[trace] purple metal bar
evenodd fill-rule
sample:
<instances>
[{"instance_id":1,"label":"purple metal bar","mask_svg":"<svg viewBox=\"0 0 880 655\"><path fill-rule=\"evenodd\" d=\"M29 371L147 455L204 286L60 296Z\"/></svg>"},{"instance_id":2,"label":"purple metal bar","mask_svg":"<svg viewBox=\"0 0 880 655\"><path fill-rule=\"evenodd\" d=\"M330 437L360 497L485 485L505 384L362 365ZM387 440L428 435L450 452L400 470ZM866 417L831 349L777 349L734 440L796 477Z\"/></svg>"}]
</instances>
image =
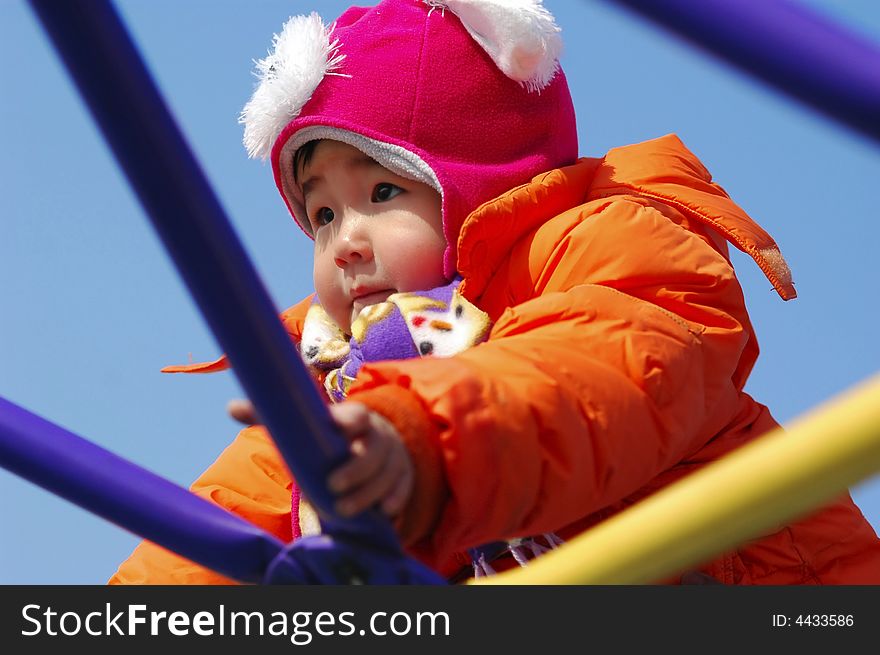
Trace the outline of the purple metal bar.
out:
<instances>
[{"instance_id":1,"label":"purple metal bar","mask_svg":"<svg viewBox=\"0 0 880 655\"><path fill-rule=\"evenodd\" d=\"M314 384L294 349L265 290L223 210L169 112L114 8L105 0L60 3L55 0L29 0L58 51L173 260L256 409L265 422L290 470L319 512L326 533L352 537L398 552L400 547L388 522L375 509L348 520L339 518L333 510L334 496L325 485L328 472L347 459L347 443L335 428Z\"/></svg>"},{"instance_id":2,"label":"purple metal bar","mask_svg":"<svg viewBox=\"0 0 880 655\"><path fill-rule=\"evenodd\" d=\"M255 526L182 488L4 399L0 397L0 462L7 469L103 518L229 577L244 582L261 582L270 566L286 548L284 543Z\"/></svg>"},{"instance_id":3,"label":"purple metal bar","mask_svg":"<svg viewBox=\"0 0 880 655\"><path fill-rule=\"evenodd\" d=\"M799 100L871 138L880 143L880 47L828 21L805 7L787 0L613 0L618 4L633 10Z\"/></svg>"}]
</instances>

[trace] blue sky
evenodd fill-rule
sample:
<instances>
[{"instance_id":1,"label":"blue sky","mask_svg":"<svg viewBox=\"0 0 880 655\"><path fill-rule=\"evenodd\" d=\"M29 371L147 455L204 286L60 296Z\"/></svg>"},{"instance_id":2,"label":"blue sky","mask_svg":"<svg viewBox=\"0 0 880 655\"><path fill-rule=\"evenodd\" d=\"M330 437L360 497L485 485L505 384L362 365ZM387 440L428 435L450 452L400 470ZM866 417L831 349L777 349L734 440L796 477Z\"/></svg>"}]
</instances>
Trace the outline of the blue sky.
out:
<instances>
[{"instance_id":1,"label":"blue sky","mask_svg":"<svg viewBox=\"0 0 880 655\"><path fill-rule=\"evenodd\" d=\"M242 395L233 375L169 376L158 373L163 365L214 358L220 351L29 9L22 0L0 2L0 181L0 395L186 487L234 437L238 426L224 414L227 400ZM763 352L746 389L785 423L880 370L876 254L880 233L875 197L880 174L880 148L604 1L545 0L563 29L566 46L563 62L577 107L582 155L599 156L610 148L676 132L703 161L721 185L776 238L792 269L800 298L784 303L751 260L737 252L734 258ZM346 2L122 1L117 4L184 132L225 207L279 310L311 293L310 243L294 226L276 192L268 165L246 159L237 115L253 89L252 60L263 56L287 16L316 9L329 21L341 12ZM139 540L134 536L0 469L0 584L103 583ZM810 0L816 9L880 44L880 5L870 0ZM853 494L868 519L880 531L880 476L854 487Z\"/></svg>"}]
</instances>

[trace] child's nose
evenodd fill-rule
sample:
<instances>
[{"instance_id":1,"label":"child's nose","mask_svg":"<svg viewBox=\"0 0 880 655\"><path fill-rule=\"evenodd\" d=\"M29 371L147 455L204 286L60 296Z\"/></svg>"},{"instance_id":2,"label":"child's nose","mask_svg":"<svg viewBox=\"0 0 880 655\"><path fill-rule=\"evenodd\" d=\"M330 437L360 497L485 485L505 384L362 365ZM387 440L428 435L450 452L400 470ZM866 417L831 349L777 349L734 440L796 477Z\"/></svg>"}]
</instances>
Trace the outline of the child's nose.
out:
<instances>
[{"instance_id":1,"label":"child's nose","mask_svg":"<svg viewBox=\"0 0 880 655\"><path fill-rule=\"evenodd\" d=\"M371 241L369 237L369 230L365 217L358 214L345 212L347 213L342 219L339 232L334 241L334 259L337 266L341 268L348 264L370 260L373 256Z\"/></svg>"}]
</instances>

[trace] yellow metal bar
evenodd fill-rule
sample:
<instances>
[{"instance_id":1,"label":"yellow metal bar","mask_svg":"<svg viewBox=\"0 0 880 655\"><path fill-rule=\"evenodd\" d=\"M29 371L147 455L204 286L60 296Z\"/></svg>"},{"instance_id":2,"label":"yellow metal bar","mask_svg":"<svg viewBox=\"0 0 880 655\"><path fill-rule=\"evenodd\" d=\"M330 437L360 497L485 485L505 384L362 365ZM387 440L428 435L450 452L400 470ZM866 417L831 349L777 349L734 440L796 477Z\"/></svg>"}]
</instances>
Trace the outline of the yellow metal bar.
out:
<instances>
[{"instance_id":1,"label":"yellow metal bar","mask_svg":"<svg viewBox=\"0 0 880 655\"><path fill-rule=\"evenodd\" d=\"M651 584L701 564L745 542L771 532L835 498L852 485L880 471L880 375L876 376L798 419L785 430L775 430L672 485L521 568L474 580L473 584Z\"/></svg>"}]
</instances>

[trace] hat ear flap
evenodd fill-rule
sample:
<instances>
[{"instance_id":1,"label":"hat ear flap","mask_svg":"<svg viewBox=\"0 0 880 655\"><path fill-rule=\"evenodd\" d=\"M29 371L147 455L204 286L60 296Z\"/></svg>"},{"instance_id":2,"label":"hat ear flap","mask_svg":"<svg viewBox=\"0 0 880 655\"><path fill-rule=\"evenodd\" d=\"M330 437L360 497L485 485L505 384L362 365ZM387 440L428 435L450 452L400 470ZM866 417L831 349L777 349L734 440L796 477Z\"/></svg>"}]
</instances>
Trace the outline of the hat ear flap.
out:
<instances>
[{"instance_id":1,"label":"hat ear flap","mask_svg":"<svg viewBox=\"0 0 880 655\"><path fill-rule=\"evenodd\" d=\"M239 122L245 126L243 141L250 157L266 159L270 156L274 142L290 121L297 117L326 74L335 74L345 56L338 52L339 40L329 41L334 25L326 26L316 11L307 16L293 16L283 26L282 33L273 36L273 48L267 57L256 62L255 74L259 79L258 86L239 117Z\"/></svg>"},{"instance_id":2,"label":"hat ear flap","mask_svg":"<svg viewBox=\"0 0 880 655\"><path fill-rule=\"evenodd\" d=\"M561 29L556 25L553 15L542 5L541 0L423 0L433 9L450 10L457 15L468 32L490 56L505 75L519 82L529 90L539 92L550 84L559 68L558 60L562 50Z\"/></svg>"}]
</instances>

